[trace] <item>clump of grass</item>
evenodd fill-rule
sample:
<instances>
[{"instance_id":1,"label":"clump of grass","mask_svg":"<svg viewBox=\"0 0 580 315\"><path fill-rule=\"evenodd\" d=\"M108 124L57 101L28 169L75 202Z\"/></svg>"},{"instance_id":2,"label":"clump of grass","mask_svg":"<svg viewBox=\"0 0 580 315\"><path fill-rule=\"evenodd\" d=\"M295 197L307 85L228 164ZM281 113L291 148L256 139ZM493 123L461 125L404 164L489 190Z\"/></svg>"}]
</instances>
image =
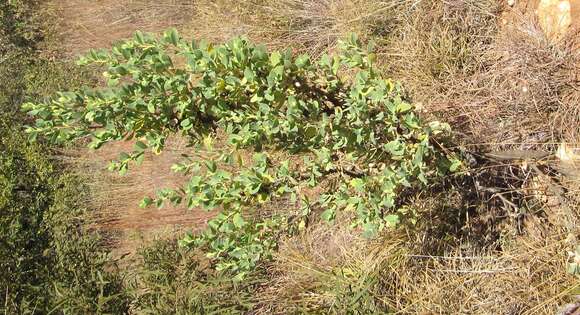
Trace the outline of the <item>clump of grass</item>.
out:
<instances>
[{"instance_id":1,"label":"clump of grass","mask_svg":"<svg viewBox=\"0 0 580 315\"><path fill-rule=\"evenodd\" d=\"M577 277L566 273L567 251L574 247L573 233L557 209L539 208L521 209L522 215L512 217L513 212L501 212L501 199L497 198L496 210L492 212L478 194L460 186L469 185L468 178L460 178L442 187L434 187L410 201L410 207L419 217L418 222L398 231L388 231L373 241L362 239L358 232L340 224L330 226L324 223L313 222L304 232L282 242L273 262L267 268L267 279L262 289L255 293L256 313L373 313L397 312L403 314L432 313L485 314L518 314L526 312L549 313L574 299L574 294L579 290ZM576 207L573 215L577 220L580 214ZM522 202L521 207L533 204Z\"/></svg>"},{"instance_id":2,"label":"clump of grass","mask_svg":"<svg viewBox=\"0 0 580 315\"><path fill-rule=\"evenodd\" d=\"M381 47L384 51L381 59L387 71L403 81L416 100L424 102L440 102L454 95L465 93L464 88L457 91L458 85L483 69L483 58L498 28L497 20L501 7L497 1L488 0L482 1L471 1L422 1L418 3L406 2L396 8L397 13L389 23L391 31L385 34L387 43Z\"/></svg>"},{"instance_id":3,"label":"clump of grass","mask_svg":"<svg viewBox=\"0 0 580 315\"><path fill-rule=\"evenodd\" d=\"M467 102L462 110L473 118L471 130L486 129L485 133L472 131L481 141L501 143L521 143L520 148L532 148L534 143L551 143L568 140L564 138L569 129L579 129L573 125L575 118L559 125L549 123L564 113L569 113L572 107L569 97L574 90L578 91L578 81L573 71L578 63L578 55L567 40L557 44L551 44L532 17L518 12L512 22L506 26L494 41L487 62L487 70L474 77L482 91L473 95L473 101ZM475 97L488 100L477 109Z\"/></svg>"},{"instance_id":4,"label":"clump of grass","mask_svg":"<svg viewBox=\"0 0 580 315\"><path fill-rule=\"evenodd\" d=\"M299 235L285 240L281 243L279 251L275 254L274 261L267 267L268 279L262 289L256 293L257 304L255 311L261 314L271 313L280 314L285 312L298 313L382 313L393 311L391 307L389 297L384 295L383 289L379 285L385 269L395 268L401 255L400 238L396 236L371 242L361 237L359 232L342 225L331 226L323 222L317 222Z\"/></svg>"},{"instance_id":5,"label":"clump of grass","mask_svg":"<svg viewBox=\"0 0 580 315\"><path fill-rule=\"evenodd\" d=\"M434 187L414 200L411 205L419 214L421 219L410 231L403 246L407 254L394 271L391 279L380 284L385 287L396 287L388 296L399 311L405 314L425 313L496 314L552 313L561 305L571 301L578 290L578 277L566 273L567 252L575 247L576 225L580 216L580 208L571 208L569 214L562 211L567 205L552 201L545 201L546 196L524 191L531 178L539 175L519 165L497 166L492 164L494 172L471 170L473 177L459 177L442 187ZM495 187L491 192L486 192L484 187ZM547 199L558 199L552 195Z\"/></svg>"},{"instance_id":6,"label":"clump of grass","mask_svg":"<svg viewBox=\"0 0 580 315\"><path fill-rule=\"evenodd\" d=\"M428 113L444 117L459 131L465 144L504 144L494 147L528 149L539 143L556 143L563 140L574 141L578 132L576 116L568 114L575 112L574 102L578 100L578 81L576 77L578 58L573 34L556 43L550 42L539 26L532 12L525 12L518 9L506 13L499 1L424 1L416 5L407 4L398 7L397 19L391 23L393 31L387 36L381 60L387 72L404 82L412 98L424 104ZM556 120L556 124L547 123Z\"/></svg>"},{"instance_id":7,"label":"clump of grass","mask_svg":"<svg viewBox=\"0 0 580 315\"><path fill-rule=\"evenodd\" d=\"M476 92L479 88L472 85L471 78L485 70L486 55L498 31L498 22L501 6L497 0L474 1L436 1L406 2L398 6L384 33L382 45L378 46L381 51L378 59L385 72L402 81L413 99L424 104L428 116L437 111L446 118L454 118L454 130L464 130L465 120L458 109L465 95Z\"/></svg>"},{"instance_id":8,"label":"clump of grass","mask_svg":"<svg viewBox=\"0 0 580 315\"><path fill-rule=\"evenodd\" d=\"M253 306L255 299L254 293L263 280L263 276L258 273L249 274L246 280L242 282L235 282L226 275L220 275L209 267L209 261L200 252L188 251L178 247L176 239L158 239L152 244L139 250L139 259L132 275L132 304L131 309L140 314L201 314L216 313L239 314L246 313Z\"/></svg>"},{"instance_id":9,"label":"clump of grass","mask_svg":"<svg viewBox=\"0 0 580 315\"><path fill-rule=\"evenodd\" d=\"M574 290L578 290L577 278L565 273L566 257L565 250L567 246L561 233L540 238L534 236L521 237L510 245L505 245L502 252L492 251L473 252L468 254L457 252L449 252L442 256L420 255L410 255L398 271L399 287L393 294L399 310L405 314L424 313L492 314L553 313L559 306L573 299Z\"/></svg>"}]
</instances>

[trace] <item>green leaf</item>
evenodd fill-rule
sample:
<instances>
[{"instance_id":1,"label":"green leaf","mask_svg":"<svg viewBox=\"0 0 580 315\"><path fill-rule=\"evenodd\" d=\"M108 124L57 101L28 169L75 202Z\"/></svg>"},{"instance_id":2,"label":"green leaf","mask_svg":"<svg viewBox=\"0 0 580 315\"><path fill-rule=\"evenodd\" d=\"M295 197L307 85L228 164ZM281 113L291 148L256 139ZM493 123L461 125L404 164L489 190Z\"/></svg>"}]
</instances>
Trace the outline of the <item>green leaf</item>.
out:
<instances>
[{"instance_id":1,"label":"green leaf","mask_svg":"<svg viewBox=\"0 0 580 315\"><path fill-rule=\"evenodd\" d=\"M451 161L451 165L449 167L449 171L451 172L455 172L459 169L462 164L461 160L457 159L452 159Z\"/></svg>"},{"instance_id":2,"label":"green leaf","mask_svg":"<svg viewBox=\"0 0 580 315\"><path fill-rule=\"evenodd\" d=\"M255 79L255 75L253 71L249 68L246 67L244 71L244 78L249 82L253 82Z\"/></svg>"},{"instance_id":3,"label":"green leaf","mask_svg":"<svg viewBox=\"0 0 580 315\"><path fill-rule=\"evenodd\" d=\"M145 155L143 152L139 152L135 158L135 161L137 165L142 165L143 161L144 161Z\"/></svg>"},{"instance_id":4,"label":"green leaf","mask_svg":"<svg viewBox=\"0 0 580 315\"><path fill-rule=\"evenodd\" d=\"M396 107L396 112L401 113L405 113L409 111L413 108L411 104L404 102L400 102L402 103L398 103Z\"/></svg>"},{"instance_id":5,"label":"green leaf","mask_svg":"<svg viewBox=\"0 0 580 315\"><path fill-rule=\"evenodd\" d=\"M139 44L144 44L144 36L142 32L141 31L137 31L136 33L135 31L134 37L135 41Z\"/></svg>"},{"instance_id":6,"label":"green leaf","mask_svg":"<svg viewBox=\"0 0 580 315\"><path fill-rule=\"evenodd\" d=\"M391 214L384 217L385 221L389 227L395 227L400 223L400 219L399 215L393 214Z\"/></svg>"},{"instance_id":7,"label":"green leaf","mask_svg":"<svg viewBox=\"0 0 580 315\"><path fill-rule=\"evenodd\" d=\"M270 58L270 62L272 66L277 66L280 62L282 57L280 53L276 51L272 53L271 52Z\"/></svg>"},{"instance_id":8,"label":"green leaf","mask_svg":"<svg viewBox=\"0 0 580 315\"><path fill-rule=\"evenodd\" d=\"M386 151L395 156L399 156L403 154L404 152L404 148L402 144L402 143L397 140L393 140L383 145L383 147Z\"/></svg>"},{"instance_id":9,"label":"green leaf","mask_svg":"<svg viewBox=\"0 0 580 315\"><path fill-rule=\"evenodd\" d=\"M340 59L337 57L335 57L332 64L332 74L336 76L337 75L340 68Z\"/></svg>"},{"instance_id":10,"label":"green leaf","mask_svg":"<svg viewBox=\"0 0 580 315\"><path fill-rule=\"evenodd\" d=\"M134 150L140 152L142 152L147 149L147 145L143 142L141 141L137 141L134 146Z\"/></svg>"},{"instance_id":11,"label":"green leaf","mask_svg":"<svg viewBox=\"0 0 580 315\"><path fill-rule=\"evenodd\" d=\"M571 274L572 275L580 275L580 265L576 263L569 263L567 267L567 273Z\"/></svg>"},{"instance_id":12,"label":"green leaf","mask_svg":"<svg viewBox=\"0 0 580 315\"><path fill-rule=\"evenodd\" d=\"M122 164L119 169L119 175L122 176L126 175L126 174L128 171L128 165L126 164Z\"/></svg>"},{"instance_id":13,"label":"green leaf","mask_svg":"<svg viewBox=\"0 0 580 315\"><path fill-rule=\"evenodd\" d=\"M297 57L295 61L295 65L299 68L303 68L309 65L310 63L310 59L308 55L301 55Z\"/></svg>"},{"instance_id":14,"label":"green leaf","mask_svg":"<svg viewBox=\"0 0 580 315\"><path fill-rule=\"evenodd\" d=\"M329 70L332 66L331 58L326 54L323 54L320 59L319 65L320 64L322 66L328 68Z\"/></svg>"},{"instance_id":15,"label":"green leaf","mask_svg":"<svg viewBox=\"0 0 580 315\"><path fill-rule=\"evenodd\" d=\"M192 124L189 118L185 118L187 119L182 120L180 124L181 127L185 130L190 130L192 128Z\"/></svg>"},{"instance_id":16,"label":"green leaf","mask_svg":"<svg viewBox=\"0 0 580 315\"><path fill-rule=\"evenodd\" d=\"M139 205L140 208L145 208L153 204L153 199L149 197L144 197L146 198L143 198Z\"/></svg>"},{"instance_id":17,"label":"green leaf","mask_svg":"<svg viewBox=\"0 0 580 315\"><path fill-rule=\"evenodd\" d=\"M275 77L280 78L284 73L284 66L275 66L271 71L271 75L272 73Z\"/></svg>"},{"instance_id":18,"label":"green leaf","mask_svg":"<svg viewBox=\"0 0 580 315\"><path fill-rule=\"evenodd\" d=\"M125 152L121 152L119 155L119 160L122 161L128 160L130 157L130 155Z\"/></svg>"},{"instance_id":19,"label":"green leaf","mask_svg":"<svg viewBox=\"0 0 580 315\"><path fill-rule=\"evenodd\" d=\"M331 208L327 208L324 212L321 213L321 218L326 221L329 222L333 221L335 217L335 209Z\"/></svg>"},{"instance_id":20,"label":"green leaf","mask_svg":"<svg viewBox=\"0 0 580 315\"><path fill-rule=\"evenodd\" d=\"M363 180L359 178L355 178L350 181L350 185L358 192L363 192L365 187L365 184Z\"/></svg>"},{"instance_id":21,"label":"green leaf","mask_svg":"<svg viewBox=\"0 0 580 315\"><path fill-rule=\"evenodd\" d=\"M216 172L217 168L217 164L214 161L210 160L206 160L205 163L206 166L210 172Z\"/></svg>"},{"instance_id":22,"label":"green leaf","mask_svg":"<svg viewBox=\"0 0 580 315\"><path fill-rule=\"evenodd\" d=\"M243 218L240 213L236 213L233 217L233 221L234 225L238 228L241 228L246 224Z\"/></svg>"},{"instance_id":23,"label":"green leaf","mask_svg":"<svg viewBox=\"0 0 580 315\"><path fill-rule=\"evenodd\" d=\"M86 113L85 118L87 121L92 122L94 121L95 116L95 112L89 111L91 112Z\"/></svg>"},{"instance_id":24,"label":"green leaf","mask_svg":"<svg viewBox=\"0 0 580 315\"><path fill-rule=\"evenodd\" d=\"M376 237L376 236L378 233L378 224L370 222L368 222L363 224L363 237L370 239Z\"/></svg>"},{"instance_id":25,"label":"green leaf","mask_svg":"<svg viewBox=\"0 0 580 315\"><path fill-rule=\"evenodd\" d=\"M350 44L352 44L354 46L359 46L358 38L357 34L353 32L354 33L350 33L349 40L350 40Z\"/></svg>"},{"instance_id":26,"label":"green leaf","mask_svg":"<svg viewBox=\"0 0 580 315\"><path fill-rule=\"evenodd\" d=\"M171 28L164 33L164 40L168 43L177 46L177 45L179 41L179 36L177 31L175 28Z\"/></svg>"}]
</instances>

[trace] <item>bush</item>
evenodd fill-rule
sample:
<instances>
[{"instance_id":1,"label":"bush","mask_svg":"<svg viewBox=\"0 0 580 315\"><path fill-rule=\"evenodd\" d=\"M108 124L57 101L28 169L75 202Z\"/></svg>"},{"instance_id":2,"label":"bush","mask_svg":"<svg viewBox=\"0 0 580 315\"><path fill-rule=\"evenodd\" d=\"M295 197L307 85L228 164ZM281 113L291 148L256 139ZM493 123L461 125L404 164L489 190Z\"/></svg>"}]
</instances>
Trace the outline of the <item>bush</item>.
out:
<instances>
[{"instance_id":1,"label":"bush","mask_svg":"<svg viewBox=\"0 0 580 315\"><path fill-rule=\"evenodd\" d=\"M191 181L180 189L162 189L155 198L144 198L142 206L185 203L189 208L224 209L209 224L209 228L199 237L186 237L180 244L206 248L217 269L232 271L240 277L252 269L276 247L276 239L279 235L304 226L311 211L320 209L322 218L331 222L340 211L352 215L352 225L362 229L367 237L373 237L384 228L397 226L408 211L401 196L428 183L430 179L459 167L461 163L440 145L450 126L437 122L425 123L415 114L413 106L404 100L401 86L383 77L375 70L371 45L364 49L355 35L341 44L342 52L335 56L324 55L315 63L307 55L293 56L290 51L270 53L242 38L237 38L224 45L214 46L203 41L188 43L173 30L168 30L161 39L139 32L131 39L114 46L111 52L93 50L80 63L107 66L106 76L110 89L61 93L51 101L25 104L24 108L36 119L36 124L27 130L33 139L40 135L59 143L86 137L93 139L89 147L97 149L106 142L130 138L136 139L134 152L122 153L112 167L124 174L132 162L141 163L147 148L156 153L162 152L167 137L175 132L187 136L198 149L212 151L211 139L225 133L228 145L213 152L214 157L201 162L188 158L173 167L175 171L191 175ZM299 198L301 213L261 216L255 210L267 203L273 204L288 197L294 205ZM325 188L317 201L311 201L300 191L318 186ZM254 149L253 163L244 163L239 150ZM355 73L353 80L345 79L343 69ZM280 158L282 154L293 155L303 160Z\"/></svg>"}]
</instances>

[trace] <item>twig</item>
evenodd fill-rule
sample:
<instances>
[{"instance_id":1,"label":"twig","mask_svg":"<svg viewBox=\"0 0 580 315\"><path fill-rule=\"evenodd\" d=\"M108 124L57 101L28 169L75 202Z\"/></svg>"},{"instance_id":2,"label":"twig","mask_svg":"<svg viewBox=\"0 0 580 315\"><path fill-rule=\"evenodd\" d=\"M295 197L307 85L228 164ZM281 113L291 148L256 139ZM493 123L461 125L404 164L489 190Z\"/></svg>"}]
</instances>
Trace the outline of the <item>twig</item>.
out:
<instances>
[{"instance_id":1,"label":"twig","mask_svg":"<svg viewBox=\"0 0 580 315\"><path fill-rule=\"evenodd\" d=\"M497 257L489 256L469 256L465 257L461 256L443 256L423 255L416 255L410 254L404 256L414 258L436 259L440 259L461 260L467 260L486 259L490 259L497 260Z\"/></svg>"},{"instance_id":2,"label":"twig","mask_svg":"<svg viewBox=\"0 0 580 315\"><path fill-rule=\"evenodd\" d=\"M428 268L427 270L439 272L443 272L462 273L485 274L497 273L506 272L512 272L517 270L518 268L513 267L515 268L492 269L488 270L463 270L443 269L432 269Z\"/></svg>"}]
</instances>

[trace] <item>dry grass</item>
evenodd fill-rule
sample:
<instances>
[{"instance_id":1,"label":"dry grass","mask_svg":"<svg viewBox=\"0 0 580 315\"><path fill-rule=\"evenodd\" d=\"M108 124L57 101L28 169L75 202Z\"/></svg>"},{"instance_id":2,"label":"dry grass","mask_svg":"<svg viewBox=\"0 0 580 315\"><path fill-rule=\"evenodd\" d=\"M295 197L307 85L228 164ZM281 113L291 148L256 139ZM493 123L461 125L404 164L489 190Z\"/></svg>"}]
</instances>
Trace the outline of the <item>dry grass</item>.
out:
<instances>
[{"instance_id":1,"label":"dry grass","mask_svg":"<svg viewBox=\"0 0 580 315\"><path fill-rule=\"evenodd\" d=\"M69 56L75 56L83 53L90 49L107 48L117 41L131 36L135 31L158 32L170 27L176 27L180 29L187 28L193 17L194 11L194 2L190 0L101 0L97 1L77 0L50 1L48 5L58 12L60 26L58 35L62 40L61 49Z\"/></svg>"},{"instance_id":2,"label":"dry grass","mask_svg":"<svg viewBox=\"0 0 580 315\"><path fill-rule=\"evenodd\" d=\"M394 264L401 256L401 238L393 237L383 242L370 243L348 227L345 220L345 225L329 225L323 222L316 223L301 235L287 239L282 242L273 262L268 270L270 274L268 281L257 295L256 313L263 314L306 313L339 313L357 312L365 314L380 310L384 312L390 310L389 296L381 296L379 284L381 280L377 272Z\"/></svg>"},{"instance_id":3,"label":"dry grass","mask_svg":"<svg viewBox=\"0 0 580 315\"><path fill-rule=\"evenodd\" d=\"M88 149L76 149L65 153L69 158L73 167L77 168L89 185L90 195L87 204L95 210L94 225L113 237L109 240L118 253L132 252L144 242L167 235L174 235L187 230L196 230L204 226L212 214L199 209L189 210L183 206L177 206L167 205L160 209L152 207L143 209L139 207L140 201L146 196L154 196L159 189L166 188L177 188L188 179L171 171L171 165L181 160L181 154L191 154L191 148L187 147L187 143L183 138L175 137L168 140L166 148L161 155L147 153L142 166L131 165L130 170L126 175L122 176L108 170L109 162L118 158L120 152L131 152L133 142L119 142L106 145L97 151L92 151Z\"/></svg>"},{"instance_id":4,"label":"dry grass","mask_svg":"<svg viewBox=\"0 0 580 315\"><path fill-rule=\"evenodd\" d=\"M292 48L296 51L317 56L334 48L338 40L346 37L349 32L356 32L364 39L369 39L380 32L385 22L396 6L409 0L377 0L373 1L355 0L258 0L242 1L220 0L216 1L202 0L197 2L198 17L194 23L196 32L199 36L217 41L222 41L235 35L245 35L257 42L264 43L271 48L280 49Z\"/></svg>"},{"instance_id":5,"label":"dry grass","mask_svg":"<svg viewBox=\"0 0 580 315\"><path fill-rule=\"evenodd\" d=\"M352 312L366 313L434 314L552 314L563 304L574 301L574 295L579 293L580 285L575 277L566 273L567 253L573 246L577 230L569 231L563 224L557 209L545 209L545 217L527 216L524 222L524 233L517 235L506 234L484 248L479 248L472 243L449 244L449 238L455 236L422 233L412 228L407 235L396 231L387 232L381 239L371 242L361 238L358 232L340 225L315 224L302 234L284 241L269 268L269 279L257 296L258 302L255 312L261 314L308 313L325 313L338 314ZM580 211L575 211L576 218L580 218ZM435 213L439 205L433 204Z\"/></svg>"},{"instance_id":6,"label":"dry grass","mask_svg":"<svg viewBox=\"0 0 580 315\"><path fill-rule=\"evenodd\" d=\"M415 3L409 1L397 8L397 12L389 23L391 31L387 34L387 43L382 48L382 64L388 74L402 80L415 99L422 102L438 103L449 98L466 93L465 88L457 89L457 85L465 81L471 76L482 71L484 55L498 30L498 16L502 7L498 1L487 0L483 1L468 0L470 1L422 1Z\"/></svg>"},{"instance_id":7,"label":"dry grass","mask_svg":"<svg viewBox=\"0 0 580 315\"><path fill-rule=\"evenodd\" d=\"M443 257L420 256L409 256L407 264L398 270L397 278L400 282L396 291L398 309L407 314L426 313L481 314L551 314L562 304L572 300L572 293L578 289L578 284L573 277L565 273L567 244L563 241L563 235L551 235L542 239L530 237L520 238L511 248L507 247L503 252L484 252L474 256L467 256L460 253L450 253Z\"/></svg>"},{"instance_id":8,"label":"dry grass","mask_svg":"<svg viewBox=\"0 0 580 315\"><path fill-rule=\"evenodd\" d=\"M577 75L579 57L575 31L556 43L549 41L538 24L532 7L523 5L508 11L497 1L423 1L420 5L403 7L388 45L384 47L383 61L386 71L404 82L414 100L425 103L427 111L449 121L468 144L495 144L491 148L529 149L540 143L552 144L561 141L578 142L578 118L577 111L579 83Z\"/></svg>"},{"instance_id":9,"label":"dry grass","mask_svg":"<svg viewBox=\"0 0 580 315\"><path fill-rule=\"evenodd\" d=\"M506 26L494 41L488 63L488 70L478 75L479 86L485 87L483 96L475 95L481 99L489 98L482 106L476 103L466 104L463 108L465 114L473 118L471 130L487 130L486 135L477 134L482 141L489 142L522 143L519 148L526 149L533 148L533 143L552 143L562 141L576 141L577 139L563 137L567 134L571 136L571 129L578 129L575 119L566 118L559 124L550 123L563 114L567 116L574 107L574 99L578 99L579 82L577 76L580 55L574 49L569 38L557 44L551 44L544 35L532 18L521 12L516 12L513 22Z\"/></svg>"}]
</instances>

